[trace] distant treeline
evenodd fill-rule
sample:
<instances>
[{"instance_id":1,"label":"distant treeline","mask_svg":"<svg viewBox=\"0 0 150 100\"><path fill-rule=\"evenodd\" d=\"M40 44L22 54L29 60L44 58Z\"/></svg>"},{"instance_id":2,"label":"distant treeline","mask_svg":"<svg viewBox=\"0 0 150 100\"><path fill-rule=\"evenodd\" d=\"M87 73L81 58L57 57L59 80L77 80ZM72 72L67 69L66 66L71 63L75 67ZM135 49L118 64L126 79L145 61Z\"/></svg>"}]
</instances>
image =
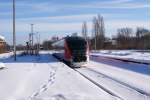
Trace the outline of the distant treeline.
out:
<instances>
[{"instance_id":1,"label":"distant treeline","mask_svg":"<svg viewBox=\"0 0 150 100\"><path fill-rule=\"evenodd\" d=\"M101 15L97 15L99 16L93 18L93 22L92 37L88 37L88 28L86 22L83 22L82 29L82 36L89 41L89 42L91 49L97 49L95 50L104 49L150 49L150 30L141 27L137 27L137 29L135 31L131 28L127 27L118 29L116 35L110 38L106 37L105 34L105 30L104 19Z\"/></svg>"},{"instance_id":2,"label":"distant treeline","mask_svg":"<svg viewBox=\"0 0 150 100\"><path fill-rule=\"evenodd\" d=\"M145 50L150 49L150 30L146 29L147 28L137 27L136 31L131 28L127 27L118 29L116 35L111 37L106 37L105 34L105 25L103 16L99 15L95 17L94 16L92 23L92 30L89 32L86 21L84 21L82 27L82 32L81 30L82 35L88 42L90 46L90 49L100 50L103 49L143 49ZM48 50L55 49L57 48L53 48L52 43L60 39L59 37L55 36L50 39L51 40L46 40L41 43L40 45L40 49L44 50ZM26 50L27 48L27 46L19 45L17 46L17 50ZM88 33L92 33L92 35L90 38L88 34ZM7 49L12 50L12 47L9 48L7 45ZM78 35L75 33L71 34L74 35ZM35 49L37 44L34 45Z\"/></svg>"},{"instance_id":3,"label":"distant treeline","mask_svg":"<svg viewBox=\"0 0 150 100\"><path fill-rule=\"evenodd\" d=\"M82 32L82 35L88 42L90 46L90 49L100 50L103 49L142 49L147 50L145 49L150 49L150 30L146 29L147 28L137 27L136 31L131 28L127 27L118 29L116 35L111 37L106 37L105 34L105 27L104 20L103 16L99 15L98 16L93 18L92 31L91 29L92 35L90 38L88 34L88 30L87 23L85 22L83 22L82 29L81 34ZM52 43L60 39L59 37L55 36L50 39L51 40L44 41L41 45L42 49L45 50L55 49L54 47L53 49ZM74 33L73 34L74 36Z\"/></svg>"},{"instance_id":4,"label":"distant treeline","mask_svg":"<svg viewBox=\"0 0 150 100\"><path fill-rule=\"evenodd\" d=\"M134 31L133 33L133 29L131 28L121 28L123 29L118 29L118 33L117 33L116 37L112 38L115 40L116 40L116 45L115 45L117 49L150 49L150 31L148 29L142 28L137 28L135 33Z\"/></svg>"}]
</instances>

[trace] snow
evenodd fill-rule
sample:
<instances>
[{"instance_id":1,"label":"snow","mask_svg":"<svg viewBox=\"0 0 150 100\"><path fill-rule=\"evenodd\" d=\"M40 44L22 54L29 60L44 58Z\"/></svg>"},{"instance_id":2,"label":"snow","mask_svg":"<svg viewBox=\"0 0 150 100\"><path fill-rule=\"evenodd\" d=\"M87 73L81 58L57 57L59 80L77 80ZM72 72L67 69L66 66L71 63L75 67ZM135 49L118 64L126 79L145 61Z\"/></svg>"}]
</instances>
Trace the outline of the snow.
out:
<instances>
[{"instance_id":1,"label":"snow","mask_svg":"<svg viewBox=\"0 0 150 100\"><path fill-rule=\"evenodd\" d=\"M40 64L32 63L32 61L36 61L34 60L39 58L37 57L19 57L18 60L18 62L13 62L13 59L11 58L9 58L3 61L5 65L8 68L5 70L1 70L0 73L0 80L1 78L0 87L1 85L0 92L1 96L0 97L1 100L18 100L24 98L25 98L31 94L32 92L36 91L37 88L44 82L45 82L49 74L48 69L49 71L49 66L44 66L43 64L42 69ZM29 58L31 59L28 59Z\"/></svg>"},{"instance_id":2,"label":"snow","mask_svg":"<svg viewBox=\"0 0 150 100\"><path fill-rule=\"evenodd\" d=\"M6 68L5 64L1 62L4 60L8 58L13 56L13 52L9 52L11 53L6 53L0 54L0 69L2 69ZM18 50L17 55L20 55L22 52L23 51L19 51Z\"/></svg>"},{"instance_id":3,"label":"snow","mask_svg":"<svg viewBox=\"0 0 150 100\"><path fill-rule=\"evenodd\" d=\"M0 39L5 40L5 38L4 37L0 35Z\"/></svg>"},{"instance_id":4,"label":"snow","mask_svg":"<svg viewBox=\"0 0 150 100\"><path fill-rule=\"evenodd\" d=\"M60 68L59 66L57 69L58 63L57 65L53 65L53 67L56 67L56 77L55 84L54 84L49 88L47 90L44 94L43 92L40 96L36 97L41 99L39 100L42 100L48 96L49 97L53 100L53 99L56 100L60 99L65 100L95 100L99 99L106 100L112 99L112 97L102 90L97 88L97 87L84 78L79 75L78 73L73 70L69 68L65 65L61 63L59 63Z\"/></svg>"},{"instance_id":5,"label":"snow","mask_svg":"<svg viewBox=\"0 0 150 100\"><path fill-rule=\"evenodd\" d=\"M96 86L86 79L80 75L75 71L57 60L53 57L52 57L51 53L46 52L42 52L41 51L40 56L29 56L31 55L25 56L17 56L17 61L15 62L10 54L1 55L1 57L0 62L4 64L5 65L7 69L0 70L0 100L56 100L60 99L67 100L99 100L97 99L106 100L115 100L115 97L114 97Z\"/></svg>"},{"instance_id":6,"label":"snow","mask_svg":"<svg viewBox=\"0 0 150 100\"><path fill-rule=\"evenodd\" d=\"M9 57L13 56L13 52L8 52L10 53L6 53L0 54L0 61L4 60L2 59L11 58ZM22 54L23 51L17 51L16 53L18 56Z\"/></svg>"},{"instance_id":7,"label":"snow","mask_svg":"<svg viewBox=\"0 0 150 100\"><path fill-rule=\"evenodd\" d=\"M120 61L111 59L101 56L101 54L106 55L104 54L108 52L102 53L94 53L99 56L90 56L91 61L88 62L84 67L74 70L70 68L61 62L55 59L52 55L55 51L45 52L40 52L40 56L36 56L26 55L27 56L19 55L22 53L18 51L16 63L13 59L13 53L0 54L0 66L2 66L0 69L0 100L119 100L123 98L125 100L150 100L150 89L149 85L150 81L150 67L149 65L130 63ZM136 54L140 52L126 51L125 50L124 54L118 54L123 56L130 55L135 52ZM85 76L93 81L90 81L84 77ZM122 52L121 50L117 52ZM84 75L83 77L81 73Z\"/></svg>"},{"instance_id":8,"label":"snow","mask_svg":"<svg viewBox=\"0 0 150 100\"><path fill-rule=\"evenodd\" d=\"M80 68L82 69L78 69L78 71L85 75L93 80L98 84L104 87L105 88L107 88L107 90L115 94L121 98L125 99L126 100L150 100L150 97L143 95L139 93L135 90L129 87L124 85L125 84L122 84L115 80L111 78L110 77L103 74L95 70L86 68Z\"/></svg>"},{"instance_id":9,"label":"snow","mask_svg":"<svg viewBox=\"0 0 150 100\"><path fill-rule=\"evenodd\" d=\"M0 63L0 69L6 68L4 67L6 66L2 63Z\"/></svg>"},{"instance_id":10,"label":"snow","mask_svg":"<svg viewBox=\"0 0 150 100\"><path fill-rule=\"evenodd\" d=\"M127 63L119 61L109 59L102 57L92 57L90 58L94 61L89 62L89 64L87 66L92 69L97 71L110 77L113 78L113 79L125 84L129 84L127 85L129 86L147 94L150 95L150 89L149 85L150 81L150 67L149 65L137 64L131 63Z\"/></svg>"},{"instance_id":11,"label":"snow","mask_svg":"<svg viewBox=\"0 0 150 100\"><path fill-rule=\"evenodd\" d=\"M150 65L150 51L148 50L102 50L100 51L92 51L91 55L99 56L110 57L116 58L125 59L132 61L135 61L149 63Z\"/></svg>"}]
</instances>

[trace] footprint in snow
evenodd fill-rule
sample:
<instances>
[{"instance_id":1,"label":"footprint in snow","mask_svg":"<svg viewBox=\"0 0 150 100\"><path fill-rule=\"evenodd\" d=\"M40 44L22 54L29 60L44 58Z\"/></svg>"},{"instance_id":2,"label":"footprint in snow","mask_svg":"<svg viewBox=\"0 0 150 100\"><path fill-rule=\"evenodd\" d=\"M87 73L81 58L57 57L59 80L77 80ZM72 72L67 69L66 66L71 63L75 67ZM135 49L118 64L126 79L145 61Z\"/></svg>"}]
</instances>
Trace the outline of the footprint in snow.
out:
<instances>
[{"instance_id":1,"label":"footprint in snow","mask_svg":"<svg viewBox=\"0 0 150 100\"><path fill-rule=\"evenodd\" d=\"M2 63L0 63L0 70L4 69L5 68L6 68L4 64Z\"/></svg>"},{"instance_id":2,"label":"footprint in snow","mask_svg":"<svg viewBox=\"0 0 150 100\"><path fill-rule=\"evenodd\" d=\"M51 100L68 100L65 98L66 97L61 94L56 95L52 96L53 99Z\"/></svg>"}]
</instances>

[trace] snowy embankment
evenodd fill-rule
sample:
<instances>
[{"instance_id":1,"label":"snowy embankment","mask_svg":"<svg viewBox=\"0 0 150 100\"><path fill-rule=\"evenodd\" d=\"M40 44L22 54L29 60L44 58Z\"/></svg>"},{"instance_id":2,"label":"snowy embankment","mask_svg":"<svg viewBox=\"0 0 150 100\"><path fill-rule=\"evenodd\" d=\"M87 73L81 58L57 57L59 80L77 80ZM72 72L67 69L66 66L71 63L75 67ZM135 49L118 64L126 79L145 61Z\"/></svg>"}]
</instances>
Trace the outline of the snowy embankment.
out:
<instances>
[{"instance_id":1,"label":"snowy embankment","mask_svg":"<svg viewBox=\"0 0 150 100\"><path fill-rule=\"evenodd\" d=\"M41 52L39 56L29 56L31 55L25 56L17 56L17 60L15 63L12 57L9 57L2 60L0 60L7 68L8 69L0 70L0 100L52 100L102 100L117 100L113 96L99 88L83 77L76 72L72 69L55 59L52 55L47 52Z\"/></svg>"},{"instance_id":2,"label":"snowy embankment","mask_svg":"<svg viewBox=\"0 0 150 100\"><path fill-rule=\"evenodd\" d=\"M94 83L98 84L100 87L104 88L112 94L124 100L150 100L150 97L145 95L144 95L138 91L132 88L127 85L122 83L123 82L118 81L113 78L101 73L101 72L98 71L90 68L80 68L82 69L77 69L78 71L87 77L91 80L95 82Z\"/></svg>"},{"instance_id":3,"label":"snowy embankment","mask_svg":"<svg viewBox=\"0 0 150 100\"><path fill-rule=\"evenodd\" d=\"M140 93L150 97L150 89L149 85L150 81L150 66L148 65L132 63L128 63L111 59L108 59L104 57L91 57L91 60L87 66L87 67L91 69L92 70L87 70L87 68L83 69L85 68L82 69L85 74L91 77L93 77L94 80L98 81L99 79L99 77L103 77L107 80L102 79L100 79L105 81L101 82L102 85L103 83L106 87L110 87L111 84L108 83L112 81L107 81L112 79L113 83L116 82L132 90L132 89ZM114 84L111 85L114 86L111 90L117 92L115 91L120 91L116 93L121 93L120 88L114 88L117 86ZM120 95L127 97L125 96L129 93L126 93L126 95L122 94ZM98 74L99 72L99 75L96 76L96 73ZM93 70L94 72L95 74L93 74ZM131 92L132 94L130 96L134 93L132 92ZM137 100L139 99L134 99ZM139 100L141 100L140 98ZM107 76L109 77L106 77Z\"/></svg>"},{"instance_id":4,"label":"snowy embankment","mask_svg":"<svg viewBox=\"0 0 150 100\"><path fill-rule=\"evenodd\" d=\"M13 56L13 52L9 52L11 53L6 53L0 54L0 69L4 69L5 67L4 63L2 63L2 59L3 60L12 56ZM17 55L19 55L24 51L17 51Z\"/></svg>"},{"instance_id":5,"label":"snowy embankment","mask_svg":"<svg viewBox=\"0 0 150 100\"><path fill-rule=\"evenodd\" d=\"M9 57L13 55L13 53L11 51L10 53L6 53L0 54L0 69L4 69L5 67L4 62L3 64L1 60Z\"/></svg>"},{"instance_id":6,"label":"snowy embankment","mask_svg":"<svg viewBox=\"0 0 150 100\"><path fill-rule=\"evenodd\" d=\"M0 60L6 67L8 69L0 70L0 100L123 100L150 100L150 89L149 85L150 81L150 69L149 65L138 64L132 63L127 63L111 59L100 57L91 57L91 61L85 67L78 69L74 70L70 68L61 62L55 59L51 54L53 52L41 52L39 56L33 56L29 55L23 56L17 56L17 61L15 62L12 56L7 56L12 54L6 54L7 57L3 56ZM79 73L85 74L84 75L92 80L92 81L89 80ZM92 83L93 80L96 84Z\"/></svg>"},{"instance_id":7,"label":"snowy embankment","mask_svg":"<svg viewBox=\"0 0 150 100\"><path fill-rule=\"evenodd\" d=\"M0 62L0 69L4 69L5 67L5 65L4 64Z\"/></svg>"},{"instance_id":8,"label":"snowy embankment","mask_svg":"<svg viewBox=\"0 0 150 100\"><path fill-rule=\"evenodd\" d=\"M91 56L101 56L105 57L116 58L126 60L133 61L141 63L145 63L150 64L150 50L142 50L144 51L140 50L102 50L100 51L92 51Z\"/></svg>"},{"instance_id":9,"label":"snowy embankment","mask_svg":"<svg viewBox=\"0 0 150 100\"><path fill-rule=\"evenodd\" d=\"M13 56L13 52L8 52L10 53L4 53L0 54L0 59L5 58L9 58L7 57ZM20 54L24 51L17 51L17 54Z\"/></svg>"}]
</instances>

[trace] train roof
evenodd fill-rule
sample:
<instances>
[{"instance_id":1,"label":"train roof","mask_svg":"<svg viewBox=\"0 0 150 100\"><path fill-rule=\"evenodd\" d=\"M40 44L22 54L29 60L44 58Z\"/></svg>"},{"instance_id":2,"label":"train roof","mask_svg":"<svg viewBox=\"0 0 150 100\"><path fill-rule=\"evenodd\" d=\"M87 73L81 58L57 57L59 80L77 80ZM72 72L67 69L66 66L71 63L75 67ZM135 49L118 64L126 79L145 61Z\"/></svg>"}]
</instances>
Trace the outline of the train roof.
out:
<instances>
[{"instance_id":1,"label":"train roof","mask_svg":"<svg viewBox=\"0 0 150 100\"><path fill-rule=\"evenodd\" d=\"M79 37L75 36L77 37L67 37L66 40L68 47L72 50L85 49L87 44L87 42L83 37Z\"/></svg>"},{"instance_id":2,"label":"train roof","mask_svg":"<svg viewBox=\"0 0 150 100\"><path fill-rule=\"evenodd\" d=\"M86 40L82 37L76 36L72 36L70 37L66 37L66 41L68 42L73 41L85 41L86 43Z\"/></svg>"},{"instance_id":3,"label":"train roof","mask_svg":"<svg viewBox=\"0 0 150 100\"><path fill-rule=\"evenodd\" d=\"M68 37L70 36L64 38L60 40L58 40L58 41L53 43L52 46L57 47L64 47L64 43L67 42L67 43L71 48L71 45L75 46L76 45L85 45L86 43L86 41L83 37L75 36Z\"/></svg>"}]
</instances>

